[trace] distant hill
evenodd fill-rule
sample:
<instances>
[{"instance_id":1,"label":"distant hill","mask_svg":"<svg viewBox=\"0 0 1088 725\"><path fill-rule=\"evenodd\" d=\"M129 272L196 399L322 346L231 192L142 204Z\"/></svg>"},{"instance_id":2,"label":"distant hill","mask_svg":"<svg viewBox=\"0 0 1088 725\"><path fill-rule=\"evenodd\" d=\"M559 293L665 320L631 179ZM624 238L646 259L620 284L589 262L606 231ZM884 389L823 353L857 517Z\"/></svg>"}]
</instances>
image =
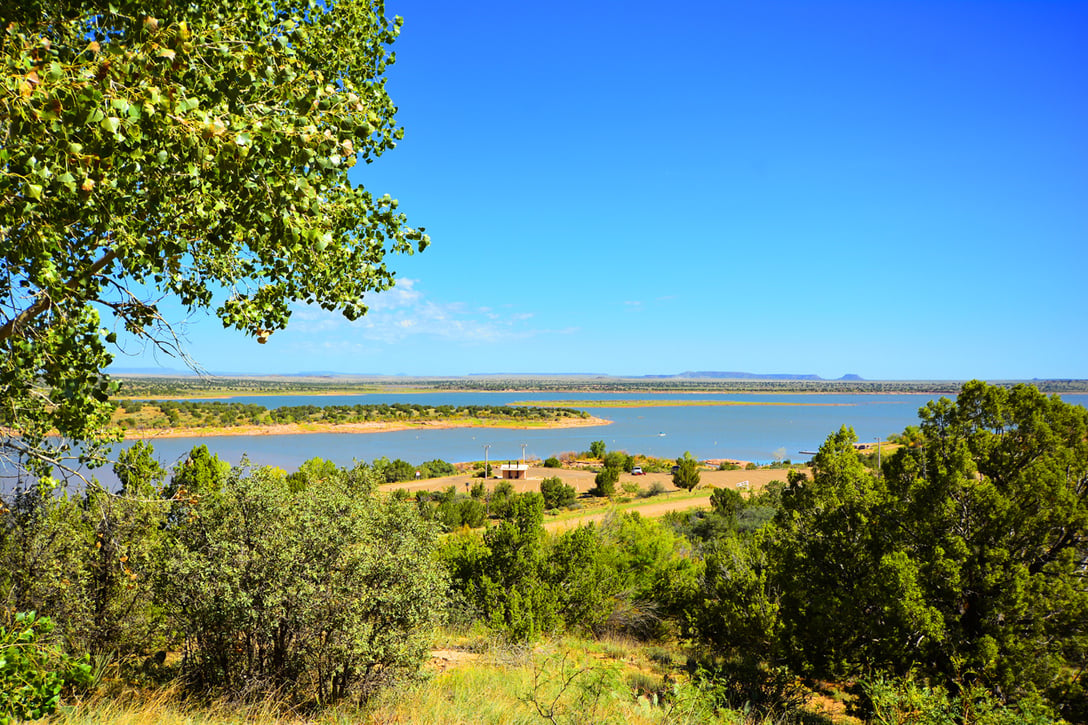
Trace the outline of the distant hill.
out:
<instances>
[{"instance_id":1,"label":"distant hill","mask_svg":"<svg viewBox=\"0 0 1088 725\"><path fill-rule=\"evenodd\" d=\"M732 371L687 371L677 374L656 374L636 376L615 375L604 373L479 373L447 376L373 373L349 373L327 370L314 370L292 373L267 374L231 371L207 371L217 377L294 378L374 379L380 378L437 379L453 378L550 379L587 379L674 380L801 381L842 381L855 382L864 381L863 377L851 373L835 379L826 379L814 374L792 374L788 373L766 374ZM166 368L124 368L118 367L107 370L110 374L122 376L185 377L196 375L192 370L181 370Z\"/></svg>"},{"instance_id":2,"label":"distant hill","mask_svg":"<svg viewBox=\"0 0 1088 725\"><path fill-rule=\"evenodd\" d=\"M786 381L820 381L826 379L814 374L765 374L731 371L726 372L712 371L687 371L673 375L648 375L639 377L646 379L707 379L730 380L763 380ZM836 380L845 381L862 381L863 378L855 374L846 374Z\"/></svg>"}]
</instances>

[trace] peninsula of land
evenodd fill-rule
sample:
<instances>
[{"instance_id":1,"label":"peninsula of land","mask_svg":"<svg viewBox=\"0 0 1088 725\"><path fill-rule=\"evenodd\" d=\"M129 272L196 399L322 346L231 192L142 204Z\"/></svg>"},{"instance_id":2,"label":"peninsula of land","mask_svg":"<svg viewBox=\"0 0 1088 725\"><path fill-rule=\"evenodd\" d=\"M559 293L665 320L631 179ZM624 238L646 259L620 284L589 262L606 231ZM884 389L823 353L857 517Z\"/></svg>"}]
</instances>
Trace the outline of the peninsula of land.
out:
<instances>
[{"instance_id":1,"label":"peninsula of land","mask_svg":"<svg viewBox=\"0 0 1088 725\"><path fill-rule=\"evenodd\" d=\"M315 433L374 433L416 429L478 428L503 428L526 429L587 427L608 425L611 421L591 416L583 411L564 407L471 405L467 406L426 406L407 403L316 406L312 405L286 406L270 409L256 404L214 401L147 401L125 400L117 406L111 422L122 431L125 439L184 438L193 437L291 435Z\"/></svg>"}]
</instances>

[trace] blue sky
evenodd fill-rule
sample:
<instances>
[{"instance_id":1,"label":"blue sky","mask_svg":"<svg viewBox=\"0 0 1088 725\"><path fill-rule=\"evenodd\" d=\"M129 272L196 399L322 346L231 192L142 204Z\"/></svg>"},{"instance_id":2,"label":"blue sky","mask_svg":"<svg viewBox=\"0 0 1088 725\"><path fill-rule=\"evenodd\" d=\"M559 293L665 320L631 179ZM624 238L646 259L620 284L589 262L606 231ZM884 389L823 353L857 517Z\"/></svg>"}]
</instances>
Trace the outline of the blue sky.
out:
<instances>
[{"instance_id":1,"label":"blue sky","mask_svg":"<svg viewBox=\"0 0 1088 725\"><path fill-rule=\"evenodd\" d=\"M399 199L412 224L426 227L433 245L420 255L390 258L399 286L370 300L371 313L359 323L300 306L289 327L262 346L206 318L185 326L189 353L210 371L284 373L319 370L367 374L452 375L498 372L583 372L632 375L699 370L812 373L831 378L854 372L870 379L1088 378L1088 91L1087 2L910 2L550 2L387 0L387 10L405 18L387 83L407 135L394 151L352 173L355 182ZM119 357L114 368L147 367L149 358Z\"/></svg>"}]
</instances>

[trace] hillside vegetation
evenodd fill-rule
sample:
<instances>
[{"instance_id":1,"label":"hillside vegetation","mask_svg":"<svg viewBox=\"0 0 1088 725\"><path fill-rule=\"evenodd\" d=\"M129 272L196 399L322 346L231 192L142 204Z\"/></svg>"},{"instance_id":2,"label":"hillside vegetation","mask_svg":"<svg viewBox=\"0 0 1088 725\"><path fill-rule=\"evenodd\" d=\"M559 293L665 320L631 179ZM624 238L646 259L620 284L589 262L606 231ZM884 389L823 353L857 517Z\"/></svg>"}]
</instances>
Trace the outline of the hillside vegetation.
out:
<instances>
[{"instance_id":1,"label":"hillside vegetation","mask_svg":"<svg viewBox=\"0 0 1088 725\"><path fill-rule=\"evenodd\" d=\"M252 465L232 469L201 445L168 474L142 442L125 451L114 469L123 486L115 495L94 487L58 496L46 485L29 485L4 503L0 533L0 591L5 597L0 713L33 718L68 702L70 722L122 719L130 709L163 721L584 722L713 722L1050 723L1088 720L1088 698L1080 676L1088 649L1088 412L1025 385L1008 389L972 382L956 398L930 402L878 470L847 427L830 435L806 471L782 464L783 477L747 494L731 488L710 488L709 508L649 519L621 509L583 526L548 532L544 511L640 494L619 474L638 459L595 442L587 455L600 462L590 491L571 491L558 458L545 463L556 472L532 492L479 482L464 493L386 486L411 466L383 460L344 469L315 459L293 473ZM672 486L705 490L687 455L676 461Z\"/></svg>"}]
</instances>

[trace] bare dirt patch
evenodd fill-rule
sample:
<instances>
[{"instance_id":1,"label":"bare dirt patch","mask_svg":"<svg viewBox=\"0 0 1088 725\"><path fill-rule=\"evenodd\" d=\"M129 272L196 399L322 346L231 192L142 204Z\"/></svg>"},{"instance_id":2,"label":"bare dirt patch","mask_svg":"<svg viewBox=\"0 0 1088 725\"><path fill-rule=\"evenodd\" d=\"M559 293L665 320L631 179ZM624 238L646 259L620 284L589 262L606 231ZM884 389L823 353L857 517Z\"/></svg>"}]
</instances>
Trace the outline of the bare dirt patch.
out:
<instances>
[{"instance_id":1,"label":"bare dirt patch","mask_svg":"<svg viewBox=\"0 0 1088 725\"><path fill-rule=\"evenodd\" d=\"M432 651L428 667L438 673L440 673L455 667L461 666L469 662L477 661L482 657L479 653L456 649L440 649Z\"/></svg>"}]
</instances>

